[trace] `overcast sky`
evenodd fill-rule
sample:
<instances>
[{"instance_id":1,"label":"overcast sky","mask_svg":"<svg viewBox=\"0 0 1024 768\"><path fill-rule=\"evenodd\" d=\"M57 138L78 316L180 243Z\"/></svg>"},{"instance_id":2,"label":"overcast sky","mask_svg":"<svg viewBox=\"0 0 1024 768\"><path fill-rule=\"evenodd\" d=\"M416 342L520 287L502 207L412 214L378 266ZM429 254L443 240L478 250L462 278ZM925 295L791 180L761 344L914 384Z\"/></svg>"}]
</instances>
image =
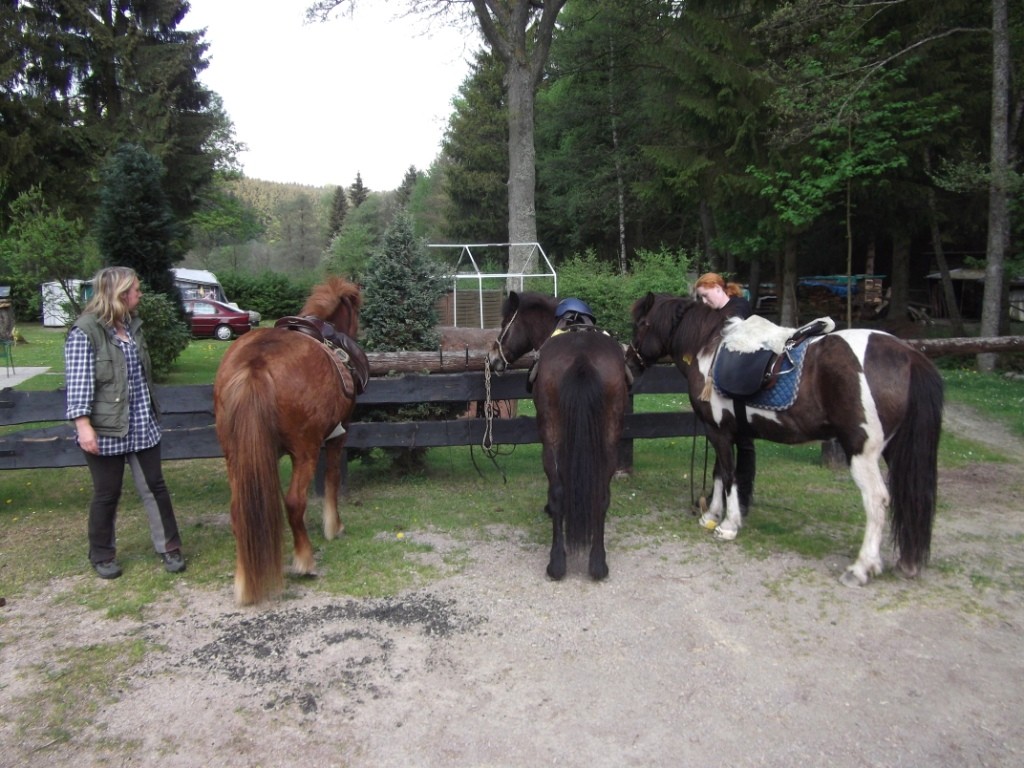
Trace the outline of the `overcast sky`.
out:
<instances>
[{"instance_id":1,"label":"overcast sky","mask_svg":"<svg viewBox=\"0 0 1024 768\"><path fill-rule=\"evenodd\" d=\"M410 164L425 171L437 155L455 95L469 72L469 62L477 46L476 33L428 24L423 18L396 18L404 6L400 1L360 0L352 17L337 15L326 23L305 24L304 13L311 0L273 0L267 3L245 4L216 0L190 0L191 9L179 29L207 29L209 66L200 79L221 96L238 138L249 150L240 156L246 177L319 186L350 186L358 173L369 190L382 191L398 188Z\"/></svg>"}]
</instances>

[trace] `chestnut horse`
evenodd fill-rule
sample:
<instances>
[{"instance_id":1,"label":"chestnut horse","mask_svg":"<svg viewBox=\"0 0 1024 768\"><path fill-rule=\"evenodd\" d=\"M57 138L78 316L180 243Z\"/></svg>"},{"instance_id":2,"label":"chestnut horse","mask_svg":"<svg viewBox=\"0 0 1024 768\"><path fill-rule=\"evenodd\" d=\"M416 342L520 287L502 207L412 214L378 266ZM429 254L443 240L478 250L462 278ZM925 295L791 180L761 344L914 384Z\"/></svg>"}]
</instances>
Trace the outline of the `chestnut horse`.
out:
<instances>
[{"instance_id":1,"label":"chestnut horse","mask_svg":"<svg viewBox=\"0 0 1024 768\"><path fill-rule=\"evenodd\" d=\"M546 512L552 517L553 535L547 574L558 581L566 574L566 550L576 551L590 544L589 575L598 581L608 575L604 538L605 517L610 503L610 484L617 467L618 449L628 397L627 375L623 347L606 333L592 326L556 330L555 310L559 299L534 292L512 293L504 303L501 331L488 355L488 365L498 373L530 350L539 350L538 360L530 375L548 485Z\"/></svg>"},{"instance_id":2,"label":"chestnut horse","mask_svg":"<svg viewBox=\"0 0 1024 768\"><path fill-rule=\"evenodd\" d=\"M236 541L235 599L241 605L259 603L283 589L282 516L282 489L278 461L286 453L292 461L292 478L283 500L294 543L293 573L310 575L315 573L314 555L304 519L309 485L315 474L322 446L325 450L326 466L323 523L324 538L333 539L343 529L337 507L342 455L359 385L332 346L307 333L278 327L253 330L234 341L220 363L213 386L216 429L226 462L231 492L231 522ZM302 317L328 321L337 330L353 339L357 336L361 297L357 286L337 276L314 288L301 313Z\"/></svg>"},{"instance_id":3,"label":"chestnut horse","mask_svg":"<svg viewBox=\"0 0 1024 768\"><path fill-rule=\"evenodd\" d=\"M840 580L847 586L861 586L884 570L880 550L888 508L900 571L914 577L928 559L936 504L938 451L943 405L943 382L935 366L924 354L888 333L864 329L848 329L809 339L788 407L760 407L755 400L736 401L713 387L705 389L728 316L693 299L648 293L633 306L634 338L627 352L629 364L640 369L668 354L687 380L692 407L705 424L717 456L712 503L700 523L713 528L718 539L734 540L742 523L734 475L732 447L737 430L746 429L753 437L789 444L836 438L849 460L852 477L860 491L866 516L866 527L860 551ZM883 479L879 459L884 458L888 468L888 483Z\"/></svg>"}]
</instances>

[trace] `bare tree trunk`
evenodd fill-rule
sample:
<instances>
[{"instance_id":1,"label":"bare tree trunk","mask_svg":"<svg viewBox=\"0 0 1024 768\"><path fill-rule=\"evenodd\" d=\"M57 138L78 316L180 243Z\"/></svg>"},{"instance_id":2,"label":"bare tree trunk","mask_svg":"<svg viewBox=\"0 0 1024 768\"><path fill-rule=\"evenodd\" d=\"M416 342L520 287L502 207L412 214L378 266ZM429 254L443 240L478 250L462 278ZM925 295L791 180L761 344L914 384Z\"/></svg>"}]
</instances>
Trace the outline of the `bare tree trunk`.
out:
<instances>
[{"instance_id":1,"label":"bare tree trunk","mask_svg":"<svg viewBox=\"0 0 1024 768\"><path fill-rule=\"evenodd\" d=\"M533 129L534 119L534 91L530 69L522 66L510 66L505 75L505 82L508 101L509 151L508 205L509 213L509 242L515 244L531 244L537 241L535 200L536 154ZM509 272L515 274L535 271L535 248L527 245L513 246L509 252ZM509 277L509 290L521 290L522 286Z\"/></svg>"},{"instance_id":2,"label":"bare tree trunk","mask_svg":"<svg viewBox=\"0 0 1024 768\"><path fill-rule=\"evenodd\" d=\"M505 66L504 82L508 107L509 151L508 203L509 207L509 243L535 243L537 239L535 200L536 188L536 174L534 132L535 95L548 57L556 18L567 0L547 0L543 4L532 0L470 0L482 33L494 53ZM531 245L509 248L509 273L531 272L531 262L537 253ZM508 282L509 290L520 286L510 278Z\"/></svg>"},{"instance_id":3,"label":"bare tree trunk","mask_svg":"<svg viewBox=\"0 0 1024 768\"><path fill-rule=\"evenodd\" d=\"M619 248L619 270L624 276L627 272L626 245L625 186L622 164L619 152L619 145L617 112L614 87L615 83L615 56L614 41L610 41L609 46L610 61L609 72L609 106L612 146L615 170L617 193Z\"/></svg>"},{"instance_id":4,"label":"bare tree trunk","mask_svg":"<svg viewBox=\"0 0 1024 768\"><path fill-rule=\"evenodd\" d=\"M990 167L990 184L987 253L980 335L985 336L998 336L1004 328L1003 318L1006 314L1006 292L1004 288L1004 266L1009 236L1008 207L1008 130L1009 108L1008 102L1010 58L1008 24L1008 0L992 0L993 62ZM983 352L976 357L978 370L989 373L995 370L997 355Z\"/></svg>"},{"instance_id":5,"label":"bare tree trunk","mask_svg":"<svg viewBox=\"0 0 1024 768\"><path fill-rule=\"evenodd\" d=\"M909 306L909 275L910 243L906 233L894 233L888 319L892 322L901 323L907 318Z\"/></svg>"},{"instance_id":6,"label":"bare tree trunk","mask_svg":"<svg viewBox=\"0 0 1024 768\"><path fill-rule=\"evenodd\" d=\"M796 289L797 283L797 257L796 236L790 233L786 237L784 248L781 288L781 299L779 323L783 326L794 327L799 326L799 312Z\"/></svg>"},{"instance_id":7,"label":"bare tree trunk","mask_svg":"<svg viewBox=\"0 0 1024 768\"><path fill-rule=\"evenodd\" d=\"M963 323L952 282L948 264L944 251L939 224L938 209L934 187L930 186L926 190L932 242L938 268L940 272L942 290L951 326L952 334L959 337L964 335ZM924 152L925 167L927 172L931 170L931 151L926 148Z\"/></svg>"},{"instance_id":8,"label":"bare tree trunk","mask_svg":"<svg viewBox=\"0 0 1024 768\"><path fill-rule=\"evenodd\" d=\"M701 199L699 206L699 214L704 240L704 254L709 271L721 271L723 267L720 255L714 245L717 234L717 230L713 213L709 204L705 199Z\"/></svg>"}]
</instances>

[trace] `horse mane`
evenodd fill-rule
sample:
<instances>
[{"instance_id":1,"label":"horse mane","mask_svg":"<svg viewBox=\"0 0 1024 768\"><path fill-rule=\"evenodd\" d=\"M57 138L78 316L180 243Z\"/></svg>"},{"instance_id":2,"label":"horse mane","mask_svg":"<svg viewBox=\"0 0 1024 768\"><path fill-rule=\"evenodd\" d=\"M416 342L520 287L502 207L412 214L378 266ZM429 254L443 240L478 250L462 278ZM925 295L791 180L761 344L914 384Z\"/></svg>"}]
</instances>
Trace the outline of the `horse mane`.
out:
<instances>
[{"instance_id":1,"label":"horse mane","mask_svg":"<svg viewBox=\"0 0 1024 768\"><path fill-rule=\"evenodd\" d=\"M693 349L699 351L703 351L717 346L721 338L723 327L729 318L725 313L705 305L702 301L688 297L684 297L679 300L683 305L682 312L687 315L686 322L681 324L681 340L685 349Z\"/></svg>"},{"instance_id":2,"label":"horse mane","mask_svg":"<svg viewBox=\"0 0 1024 768\"><path fill-rule=\"evenodd\" d=\"M526 291L518 293L519 306L520 310L525 312L538 307L553 313L557 307L559 299L543 293L535 291ZM503 316L507 315L508 306L510 299L506 298L503 308Z\"/></svg>"},{"instance_id":3,"label":"horse mane","mask_svg":"<svg viewBox=\"0 0 1024 768\"><path fill-rule=\"evenodd\" d=\"M301 316L314 316L324 320L330 320L341 331L354 338L358 332L358 312L362 305L362 298L359 287L346 279L336 276L330 276L322 284L315 285L300 313ZM341 315L344 308L346 317L340 319L335 315Z\"/></svg>"},{"instance_id":4,"label":"horse mane","mask_svg":"<svg viewBox=\"0 0 1024 768\"><path fill-rule=\"evenodd\" d=\"M653 294L653 299L650 303L647 318L661 338L671 339L673 333L677 334L677 341L683 350L695 354L717 345L721 337L722 329L728 318L726 314L707 306L700 301L691 297L682 297L669 294ZM633 312L642 311L639 306Z\"/></svg>"}]
</instances>

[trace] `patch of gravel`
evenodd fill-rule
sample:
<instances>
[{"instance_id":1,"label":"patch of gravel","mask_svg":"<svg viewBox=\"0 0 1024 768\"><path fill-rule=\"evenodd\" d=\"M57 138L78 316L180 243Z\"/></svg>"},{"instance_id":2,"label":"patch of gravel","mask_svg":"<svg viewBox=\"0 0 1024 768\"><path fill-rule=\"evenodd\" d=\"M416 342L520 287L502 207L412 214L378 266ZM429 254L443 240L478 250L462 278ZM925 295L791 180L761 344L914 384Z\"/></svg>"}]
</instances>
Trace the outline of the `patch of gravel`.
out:
<instances>
[{"instance_id":1,"label":"patch of gravel","mask_svg":"<svg viewBox=\"0 0 1024 768\"><path fill-rule=\"evenodd\" d=\"M836 580L855 552L813 561L788 553L755 560L736 546L711 540L624 541L610 520L609 580L594 584L579 560L560 584L544 577L548 552L512 532L492 531L469 547L464 571L388 600L331 599L293 582L286 599L266 607L240 610L228 590L214 593L182 587L140 622L109 622L60 600L75 580L52 584L31 600L8 602L0 651L0 765L82 766L103 764L181 766L652 766L999 766L1024 764L1024 685L1024 522L1020 515L1024 473L1019 463L967 467L942 474L932 564L912 583L888 573L864 589L843 589ZM71 744L44 744L16 728L18 700L39 682L38 663L63 648L84 646L98 640L145 638L157 647L118 687ZM947 428L992 436L995 430L968 412L947 420ZM465 551L468 542L412 530L409 539ZM1012 438L1005 450L1024 451Z\"/></svg>"}]
</instances>

